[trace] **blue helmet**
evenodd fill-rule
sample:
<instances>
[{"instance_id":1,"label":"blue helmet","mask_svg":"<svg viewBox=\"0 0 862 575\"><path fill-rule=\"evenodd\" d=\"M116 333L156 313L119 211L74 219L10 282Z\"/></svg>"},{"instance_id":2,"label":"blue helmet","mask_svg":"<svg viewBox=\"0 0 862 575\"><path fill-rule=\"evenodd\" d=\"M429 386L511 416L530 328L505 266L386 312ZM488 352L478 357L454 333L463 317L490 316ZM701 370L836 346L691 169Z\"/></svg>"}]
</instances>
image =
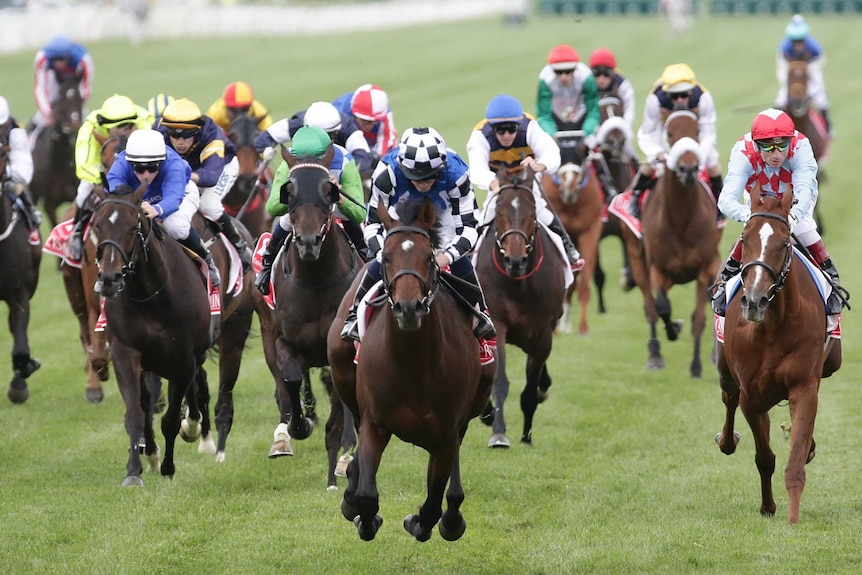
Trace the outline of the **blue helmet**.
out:
<instances>
[{"instance_id":1,"label":"blue helmet","mask_svg":"<svg viewBox=\"0 0 862 575\"><path fill-rule=\"evenodd\" d=\"M524 117L523 107L517 99L512 96L505 94L501 94L491 99L486 108L486 118L490 124L495 124L505 122L520 122Z\"/></svg>"},{"instance_id":2,"label":"blue helmet","mask_svg":"<svg viewBox=\"0 0 862 575\"><path fill-rule=\"evenodd\" d=\"M67 37L60 35L53 37L44 47L43 52L48 59L55 59L62 58L66 59L70 58L73 46L72 42Z\"/></svg>"},{"instance_id":3,"label":"blue helmet","mask_svg":"<svg viewBox=\"0 0 862 575\"><path fill-rule=\"evenodd\" d=\"M810 35L810 27L801 15L797 14L792 19L785 29L785 33L786 37L793 41L799 41L804 40Z\"/></svg>"}]
</instances>

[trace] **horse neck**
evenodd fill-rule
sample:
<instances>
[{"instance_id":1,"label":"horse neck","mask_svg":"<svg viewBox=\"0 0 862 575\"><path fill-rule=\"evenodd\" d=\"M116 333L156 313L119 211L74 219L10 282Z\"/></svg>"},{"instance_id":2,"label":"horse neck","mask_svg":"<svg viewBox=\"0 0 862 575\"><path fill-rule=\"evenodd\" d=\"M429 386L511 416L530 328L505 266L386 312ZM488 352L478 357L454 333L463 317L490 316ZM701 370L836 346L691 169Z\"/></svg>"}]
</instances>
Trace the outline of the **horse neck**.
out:
<instances>
[{"instance_id":1,"label":"horse neck","mask_svg":"<svg viewBox=\"0 0 862 575\"><path fill-rule=\"evenodd\" d=\"M146 223L143 232L145 238L150 234L146 248L140 243L136 246L137 251L146 249L145 253L136 252L137 257L133 271L124 278L128 295L134 299L145 299L151 296L156 292L166 292L175 276L175 272L171 272L168 260L168 254L172 253L174 258L189 257L179 242L169 237L166 232L162 231L165 235L161 240L155 237L155 230L150 229L151 223Z\"/></svg>"}]
</instances>

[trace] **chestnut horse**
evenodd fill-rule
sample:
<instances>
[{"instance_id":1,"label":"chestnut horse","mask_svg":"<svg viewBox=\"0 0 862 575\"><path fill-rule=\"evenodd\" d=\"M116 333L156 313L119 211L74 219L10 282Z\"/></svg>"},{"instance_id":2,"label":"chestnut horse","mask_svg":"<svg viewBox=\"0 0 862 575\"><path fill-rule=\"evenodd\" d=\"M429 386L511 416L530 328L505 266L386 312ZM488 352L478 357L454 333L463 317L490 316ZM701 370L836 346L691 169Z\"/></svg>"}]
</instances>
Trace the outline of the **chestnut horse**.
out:
<instances>
[{"instance_id":1,"label":"chestnut horse","mask_svg":"<svg viewBox=\"0 0 862 575\"><path fill-rule=\"evenodd\" d=\"M772 477L775 467L775 454L770 447L770 427L769 410L780 402L789 401L791 424L790 451L785 474L785 483L789 498L789 524L798 523L801 497L806 481L805 465L815 456L814 425L817 412L820 380L838 370L841 364L840 340L829 337L823 299L804 261L792 246L788 215L793 202L792 193L788 192L782 198L762 197L757 186L751 193L751 217L744 227L740 294L729 302L724 323L724 344L717 343L717 365L726 415L723 431L714 437L722 452L728 455L734 453L740 435L733 430L736 407L740 407L751 429L755 444L755 461L760 477L762 502L760 512L768 517L774 515L776 507L772 489Z\"/></svg>"},{"instance_id":2,"label":"chestnut horse","mask_svg":"<svg viewBox=\"0 0 862 575\"><path fill-rule=\"evenodd\" d=\"M707 288L714 280L720 263L718 248L721 232L716 223L717 208L706 183L698 177L702 164L698 136L698 117L688 109L671 112L665 122L665 135L668 147L666 165L642 211L643 242L625 225L623 235L635 280L642 293L650 334L648 346L649 353L646 368L652 370L665 368L655 327L659 318L663 321L668 339L675 342L682 328L681 320L671 320L671 303L667 295L673 285L696 282L694 309L691 317L694 346L689 375L698 378L702 376L701 339L706 321Z\"/></svg>"},{"instance_id":3,"label":"chestnut horse","mask_svg":"<svg viewBox=\"0 0 862 575\"><path fill-rule=\"evenodd\" d=\"M579 178L568 164L561 167L556 176L544 174L541 185L547 200L560 219L565 229L580 252L585 262L572 285L566 291L563 306L563 312L557 327L561 333L572 333L571 302L572 295L576 290L580 307L580 319L578 329L579 335L588 335L587 309L590 299L590 283L598 256L598 245L602 232L603 193L598 178L593 170L589 168L580 173Z\"/></svg>"},{"instance_id":4,"label":"chestnut horse","mask_svg":"<svg viewBox=\"0 0 862 575\"><path fill-rule=\"evenodd\" d=\"M493 389L494 417L489 447L509 448L504 415L504 403L509 391L509 382L506 372L506 343L514 344L526 353L526 385L520 396L520 403L524 416L522 443L531 444L533 418L538 405L547 398L551 382L546 363L552 349L554 328L561 315L566 289L564 262L548 232L538 221L533 191L534 177L532 170L526 169L519 174L509 174L502 168L497 175L500 185L496 203L496 214L474 258L476 268L497 333L497 366Z\"/></svg>"},{"instance_id":5,"label":"chestnut horse","mask_svg":"<svg viewBox=\"0 0 862 575\"><path fill-rule=\"evenodd\" d=\"M440 289L440 275L435 259L438 236L435 226L436 216L432 203L427 199L399 203L397 222L384 208L378 212L387 232L382 251L383 296L388 304L372 315L363 336L358 365L354 365L354 344L342 341L339 335L358 283L358 278L343 300L327 337L334 386L353 413L360 429L357 456L348 467L348 485L340 508L344 517L355 524L362 540L372 540L382 523L376 479L382 455L392 435L425 449L429 454L426 481L427 497L417 513L406 516L402 526L419 541L428 541L436 524L443 539L454 542L464 534L466 526L460 507L464 499L460 465L460 447L470 420L486 410L493 376L493 362L481 367L478 343L472 332L472 313L446 288ZM445 490L447 510L441 508Z\"/></svg>"},{"instance_id":6,"label":"chestnut horse","mask_svg":"<svg viewBox=\"0 0 862 575\"><path fill-rule=\"evenodd\" d=\"M30 186L34 202L43 201L45 212L52 228L58 224L56 211L62 203L71 201L75 198L79 181L76 175L75 148L77 133L82 123L83 102L79 89L80 78L73 77L63 81L60 86L58 99L53 104L53 127L43 127L37 138L32 151L34 166L34 173Z\"/></svg>"},{"instance_id":7,"label":"chestnut horse","mask_svg":"<svg viewBox=\"0 0 862 575\"><path fill-rule=\"evenodd\" d=\"M255 139L260 132L255 119L246 114L240 114L232 121L227 135L237 148L236 154L239 164L239 174L233 186L223 198L223 203L227 212L241 221L248 229L254 239L258 238L262 233L271 229L272 219L266 212L266 202L269 195L269 184L273 177L267 166L261 159L254 146Z\"/></svg>"}]
</instances>

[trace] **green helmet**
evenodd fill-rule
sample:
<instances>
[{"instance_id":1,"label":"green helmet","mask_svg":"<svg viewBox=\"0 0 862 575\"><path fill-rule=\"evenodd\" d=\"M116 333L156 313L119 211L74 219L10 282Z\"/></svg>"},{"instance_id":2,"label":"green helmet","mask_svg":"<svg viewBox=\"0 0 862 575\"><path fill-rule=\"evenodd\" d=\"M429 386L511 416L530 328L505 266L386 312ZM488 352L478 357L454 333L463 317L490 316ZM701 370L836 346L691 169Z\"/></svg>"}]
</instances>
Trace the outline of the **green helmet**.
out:
<instances>
[{"instance_id":1,"label":"green helmet","mask_svg":"<svg viewBox=\"0 0 862 575\"><path fill-rule=\"evenodd\" d=\"M309 126L303 126L294 135L292 141L290 151L292 155L297 157L310 156L321 158L325 155L331 143L329 135L321 128Z\"/></svg>"}]
</instances>

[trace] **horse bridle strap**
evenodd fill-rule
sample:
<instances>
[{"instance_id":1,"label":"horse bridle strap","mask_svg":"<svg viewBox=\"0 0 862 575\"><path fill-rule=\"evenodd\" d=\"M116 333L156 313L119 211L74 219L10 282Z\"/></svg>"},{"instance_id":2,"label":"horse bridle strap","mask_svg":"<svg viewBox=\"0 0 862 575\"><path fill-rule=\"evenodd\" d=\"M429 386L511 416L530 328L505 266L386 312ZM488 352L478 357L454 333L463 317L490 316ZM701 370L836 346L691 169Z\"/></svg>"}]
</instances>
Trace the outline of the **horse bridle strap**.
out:
<instances>
[{"instance_id":1,"label":"horse bridle strap","mask_svg":"<svg viewBox=\"0 0 862 575\"><path fill-rule=\"evenodd\" d=\"M740 275L744 276L745 271L753 267L761 267L767 270L773 278L774 282L768 290L768 300L770 301L783 289L790 267L792 260L792 246L788 241L786 244L787 252L780 271L776 271L771 265L764 261L760 260L755 260L745 263L741 268ZM787 218L775 213L767 212L758 212L750 214L750 218L759 217L775 219L781 222L790 229L790 224Z\"/></svg>"},{"instance_id":2,"label":"horse bridle strap","mask_svg":"<svg viewBox=\"0 0 862 575\"><path fill-rule=\"evenodd\" d=\"M142 253L145 261L148 253L148 245L156 224L150 225L147 236L143 236L141 216L141 209L140 205L120 198L108 197L101 204L98 209L102 209L106 204L117 204L132 208L137 212L138 216L137 232L143 249ZM124 249L115 241L110 239L106 239L98 242L96 256L97 262L101 259L102 251L105 246L110 246L116 249L120 253L124 263L124 271L130 271L134 268L135 258L125 253Z\"/></svg>"},{"instance_id":3,"label":"horse bridle strap","mask_svg":"<svg viewBox=\"0 0 862 575\"><path fill-rule=\"evenodd\" d=\"M412 276L418 279L423 287L424 296L421 302L426 313L430 310L430 306L435 294L438 284L438 267L432 253L431 272L427 280L416 270L411 268L399 270L391 279L386 277L386 267L382 266L383 282L383 286L390 304L394 305L391 294L391 288L397 279L403 276ZM414 226L396 226L387 231L387 236L393 235L399 233L417 233L430 240L430 235L427 230Z\"/></svg>"}]
</instances>

